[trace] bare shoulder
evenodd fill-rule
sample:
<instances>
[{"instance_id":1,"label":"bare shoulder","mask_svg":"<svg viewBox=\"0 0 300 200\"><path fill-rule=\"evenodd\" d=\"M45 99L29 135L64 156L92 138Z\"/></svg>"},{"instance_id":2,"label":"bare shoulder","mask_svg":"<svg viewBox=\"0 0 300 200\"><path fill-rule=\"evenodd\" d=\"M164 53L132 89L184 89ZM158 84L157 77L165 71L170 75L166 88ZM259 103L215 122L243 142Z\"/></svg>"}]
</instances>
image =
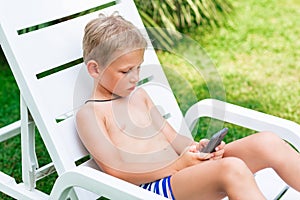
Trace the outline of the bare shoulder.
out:
<instances>
[{"instance_id":1,"label":"bare shoulder","mask_svg":"<svg viewBox=\"0 0 300 200\"><path fill-rule=\"evenodd\" d=\"M134 93L135 95L146 96L147 94L147 92L142 88L140 87L136 89Z\"/></svg>"},{"instance_id":2,"label":"bare shoulder","mask_svg":"<svg viewBox=\"0 0 300 200\"><path fill-rule=\"evenodd\" d=\"M77 112L75 117L76 121L76 125L77 129L79 132L80 134L81 132L80 130L88 123L86 119L88 119L90 116L91 111L90 110L89 106L85 105L83 105Z\"/></svg>"},{"instance_id":3,"label":"bare shoulder","mask_svg":"<svg viewBox=\"0 0 300 200\"><path fill-rule=\"evenodd\" d=\"M84 105L77 111L76 116L76 121L81 120L89 116L91 111L91 110L90 106L86 105Z\"/></svg>"},{"instance_id":4,"label":"bare shoulder","mask_svg":"<svg viewBox=\"0 0 300 200\"><path fill-rule=\"evenodd\" d=\"M77 128L79 128L79 130L84 127L91 126L92 124L96 124L100 125L103 120L102 112L97 112L97 109L91 104L86 104L81 107L76 114L76 120Z\"/></svg>"},{"instance_id":5,"label":"bare shoulder","mask_svg":"<svg viewBox=\"0 0 300 200\"><path fill-rule=\"evenodd\" d=\"M151 100L148 94L145 89L141 88L138 88L135 92L135 94L133 95L135 95L139 98L147 101L150 100Z\"/></svg>"},{"instance_id":6,"label":"bare shoulder","mask_svg":"<svg viewBox=\"0 0 300 200\"><path fill-rule=\"evenodd\" d=\"M141 88L138 88L137 92L137 96L139 96L139 98L143 100L149 108L153 107L154 106L153 102L151 98L145 89Z\"/></svg>"},{"instance_id":7,"label":"bare shoulder","mask_svg":"<svg viewBox=\"0 0 300 200\"><path fill-rule=\"evenodd\" d=\"M98 112L98 110L101 110L106 108L106 106L105 105L97 104L97 105L96 107L93 103L89 103L84 105L77 111L76 115L76 119L79 119L89 117L92 115L95 116L93 115L97 114L97 116L101 116L101 112ZM102 113L104 113L103 111Z\"/></svg>"}]
</instances>

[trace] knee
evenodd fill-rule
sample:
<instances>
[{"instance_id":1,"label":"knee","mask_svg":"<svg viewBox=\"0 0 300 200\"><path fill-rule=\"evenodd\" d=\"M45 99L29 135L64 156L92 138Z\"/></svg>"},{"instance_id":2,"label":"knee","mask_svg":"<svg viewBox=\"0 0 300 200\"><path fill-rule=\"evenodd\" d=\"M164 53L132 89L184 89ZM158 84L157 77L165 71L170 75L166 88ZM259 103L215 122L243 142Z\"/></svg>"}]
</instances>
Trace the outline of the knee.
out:
<instances>
[{"instance_id":1,"label":"knee","mask_svg":"<svg viewBox=\"0 0 300 200\"><path fill-rule=\"evenodd\" d=\"M271 132L261 132L256 134L255 143L256 141L256 148L253 149L257 149L260 153L265 152L269 151L267 150L273 151L274 147L278 147L278 145L282 145L283 141L284 142L280 137L275 134Z\"/></svg>"},{"instance_id":2,"label":"knee","mask_svg":"<svg viewBox=\"0 0 300 200\"><path fill-rule=\"evenodd\" d=\"M261 132L257 133L257 134L260 140L262 140L272 142L277 141L282 139L277 135L275 133L269 132Z\"/></svg>"},{"instance_id":3,"label":"knee","mask_svg":"<svg viewBox=\"0 0 300 200\"><path fill-rule=\"evenodd\" d=\"M221 175L221 179L224 185L230 184L235 181L239 182L244 180L246 179L253 178L253 174L245 163L245 162L238 158L234 157L228 157L223 159L220 165Z\"/></svg>"}]
</instances>

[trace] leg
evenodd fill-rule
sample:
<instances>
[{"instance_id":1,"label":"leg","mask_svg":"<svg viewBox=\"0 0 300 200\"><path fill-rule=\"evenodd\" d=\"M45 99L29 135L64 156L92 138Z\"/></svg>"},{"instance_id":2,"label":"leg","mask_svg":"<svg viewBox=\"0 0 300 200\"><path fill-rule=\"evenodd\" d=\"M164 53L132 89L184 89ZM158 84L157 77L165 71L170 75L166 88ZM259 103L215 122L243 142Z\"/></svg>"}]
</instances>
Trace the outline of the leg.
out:
<instances>
[{"instance_id":1,"label":"leg","mask_svg":"<svg viewBox=\"0 0 300 200\"><path fill-rule=\"evenodd\" d=\"M171 181L172 190L176 199L177 200L183 200L187 199L191 200L206 199L204 200L219 199L227 195L231 199L241 199L245 200L250 199L254 199L259 200L264 198L257 186L252 173L243 161L237 158L231 157L213 161L207 161L197 165L183 169L172 176Z\"/></svg>"},{"instance_id":2,"label":"leg","mask_svg":"<svg viewBox=\"0 0 300 200\"><path fill-rule=\"evenodd\" d=\"M262 169L270 167L274 169L283 180L292 187L299 191L300 191L300 184L299 180L300 176L300 154L284 141L276 135L268 132L261 132L263 133L258 133L233 142L226 145L224 157L236 157L242 159L246 163L250 170L254 173Z\"/></svg>"}]
</instances>

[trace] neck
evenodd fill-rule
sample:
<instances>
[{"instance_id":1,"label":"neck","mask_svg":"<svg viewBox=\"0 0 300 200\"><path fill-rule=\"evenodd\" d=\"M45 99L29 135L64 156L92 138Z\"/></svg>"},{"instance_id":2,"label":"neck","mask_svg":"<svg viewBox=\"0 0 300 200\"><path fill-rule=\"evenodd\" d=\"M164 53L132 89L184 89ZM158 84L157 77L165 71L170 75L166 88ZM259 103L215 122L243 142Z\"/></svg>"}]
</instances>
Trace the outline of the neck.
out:
<instances>
[{"instance_id":1,"label":"neck","mask_svg":"<svg viewBox=\"0 0 300 200\"><path fill-rule=\"evenodd\" d=\"M92 95L90 99L101 99L105 100L110 99L120 98L120 96L111 92L111 91L105 88L101 85L96 83L95 85L94 83L94 87Z\"/></svg>"},{"instance_id":2,"label":"neck","mask_svg":"<svg viewBox=\"0 0 300 200\"><path fill-rule=\"evenodd\" d=\"M94 94L93 97L92 95L90 99L94 99L105 100L112 100L121 98L122 97L118 95L111 93L113 94L108 95Z\"/></svg>"},{"instance_id":3,"label":"neck","mask_svg":"<svg viewBox=\"0 0 300 200\"><path fill-rule=\"evenodd\" d=\"M116 100L120 98L121 98L121 96L117 96L117 97L110 99L90 99L85 102L85 103L92 102L106 102Z\"/></svg>"}]
</instances>

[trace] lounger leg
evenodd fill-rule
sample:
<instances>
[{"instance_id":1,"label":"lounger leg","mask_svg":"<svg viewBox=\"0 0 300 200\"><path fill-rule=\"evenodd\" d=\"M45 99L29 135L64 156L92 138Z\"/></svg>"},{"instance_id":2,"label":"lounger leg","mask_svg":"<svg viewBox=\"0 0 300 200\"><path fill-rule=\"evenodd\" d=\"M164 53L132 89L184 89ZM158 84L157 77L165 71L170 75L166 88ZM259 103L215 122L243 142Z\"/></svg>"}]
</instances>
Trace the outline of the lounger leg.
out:
<instances>
[{"instance_id":1,"label":"lounger leg","mask_svg":"<svg viewBox=\"0 0 300 200\"><path fill-rule=\"evenodd\" d=\"M22 178L25 185L28 190L32 190L35 188L36 184L36 180L35 176L37 167L38 169L38 164L35 152L35 125L31 117L25 102L23 98L21 96L21 102L20 100L21 108L21 138L22 144L21 142L22 148Z\"/></svg>"}]
</instances>

